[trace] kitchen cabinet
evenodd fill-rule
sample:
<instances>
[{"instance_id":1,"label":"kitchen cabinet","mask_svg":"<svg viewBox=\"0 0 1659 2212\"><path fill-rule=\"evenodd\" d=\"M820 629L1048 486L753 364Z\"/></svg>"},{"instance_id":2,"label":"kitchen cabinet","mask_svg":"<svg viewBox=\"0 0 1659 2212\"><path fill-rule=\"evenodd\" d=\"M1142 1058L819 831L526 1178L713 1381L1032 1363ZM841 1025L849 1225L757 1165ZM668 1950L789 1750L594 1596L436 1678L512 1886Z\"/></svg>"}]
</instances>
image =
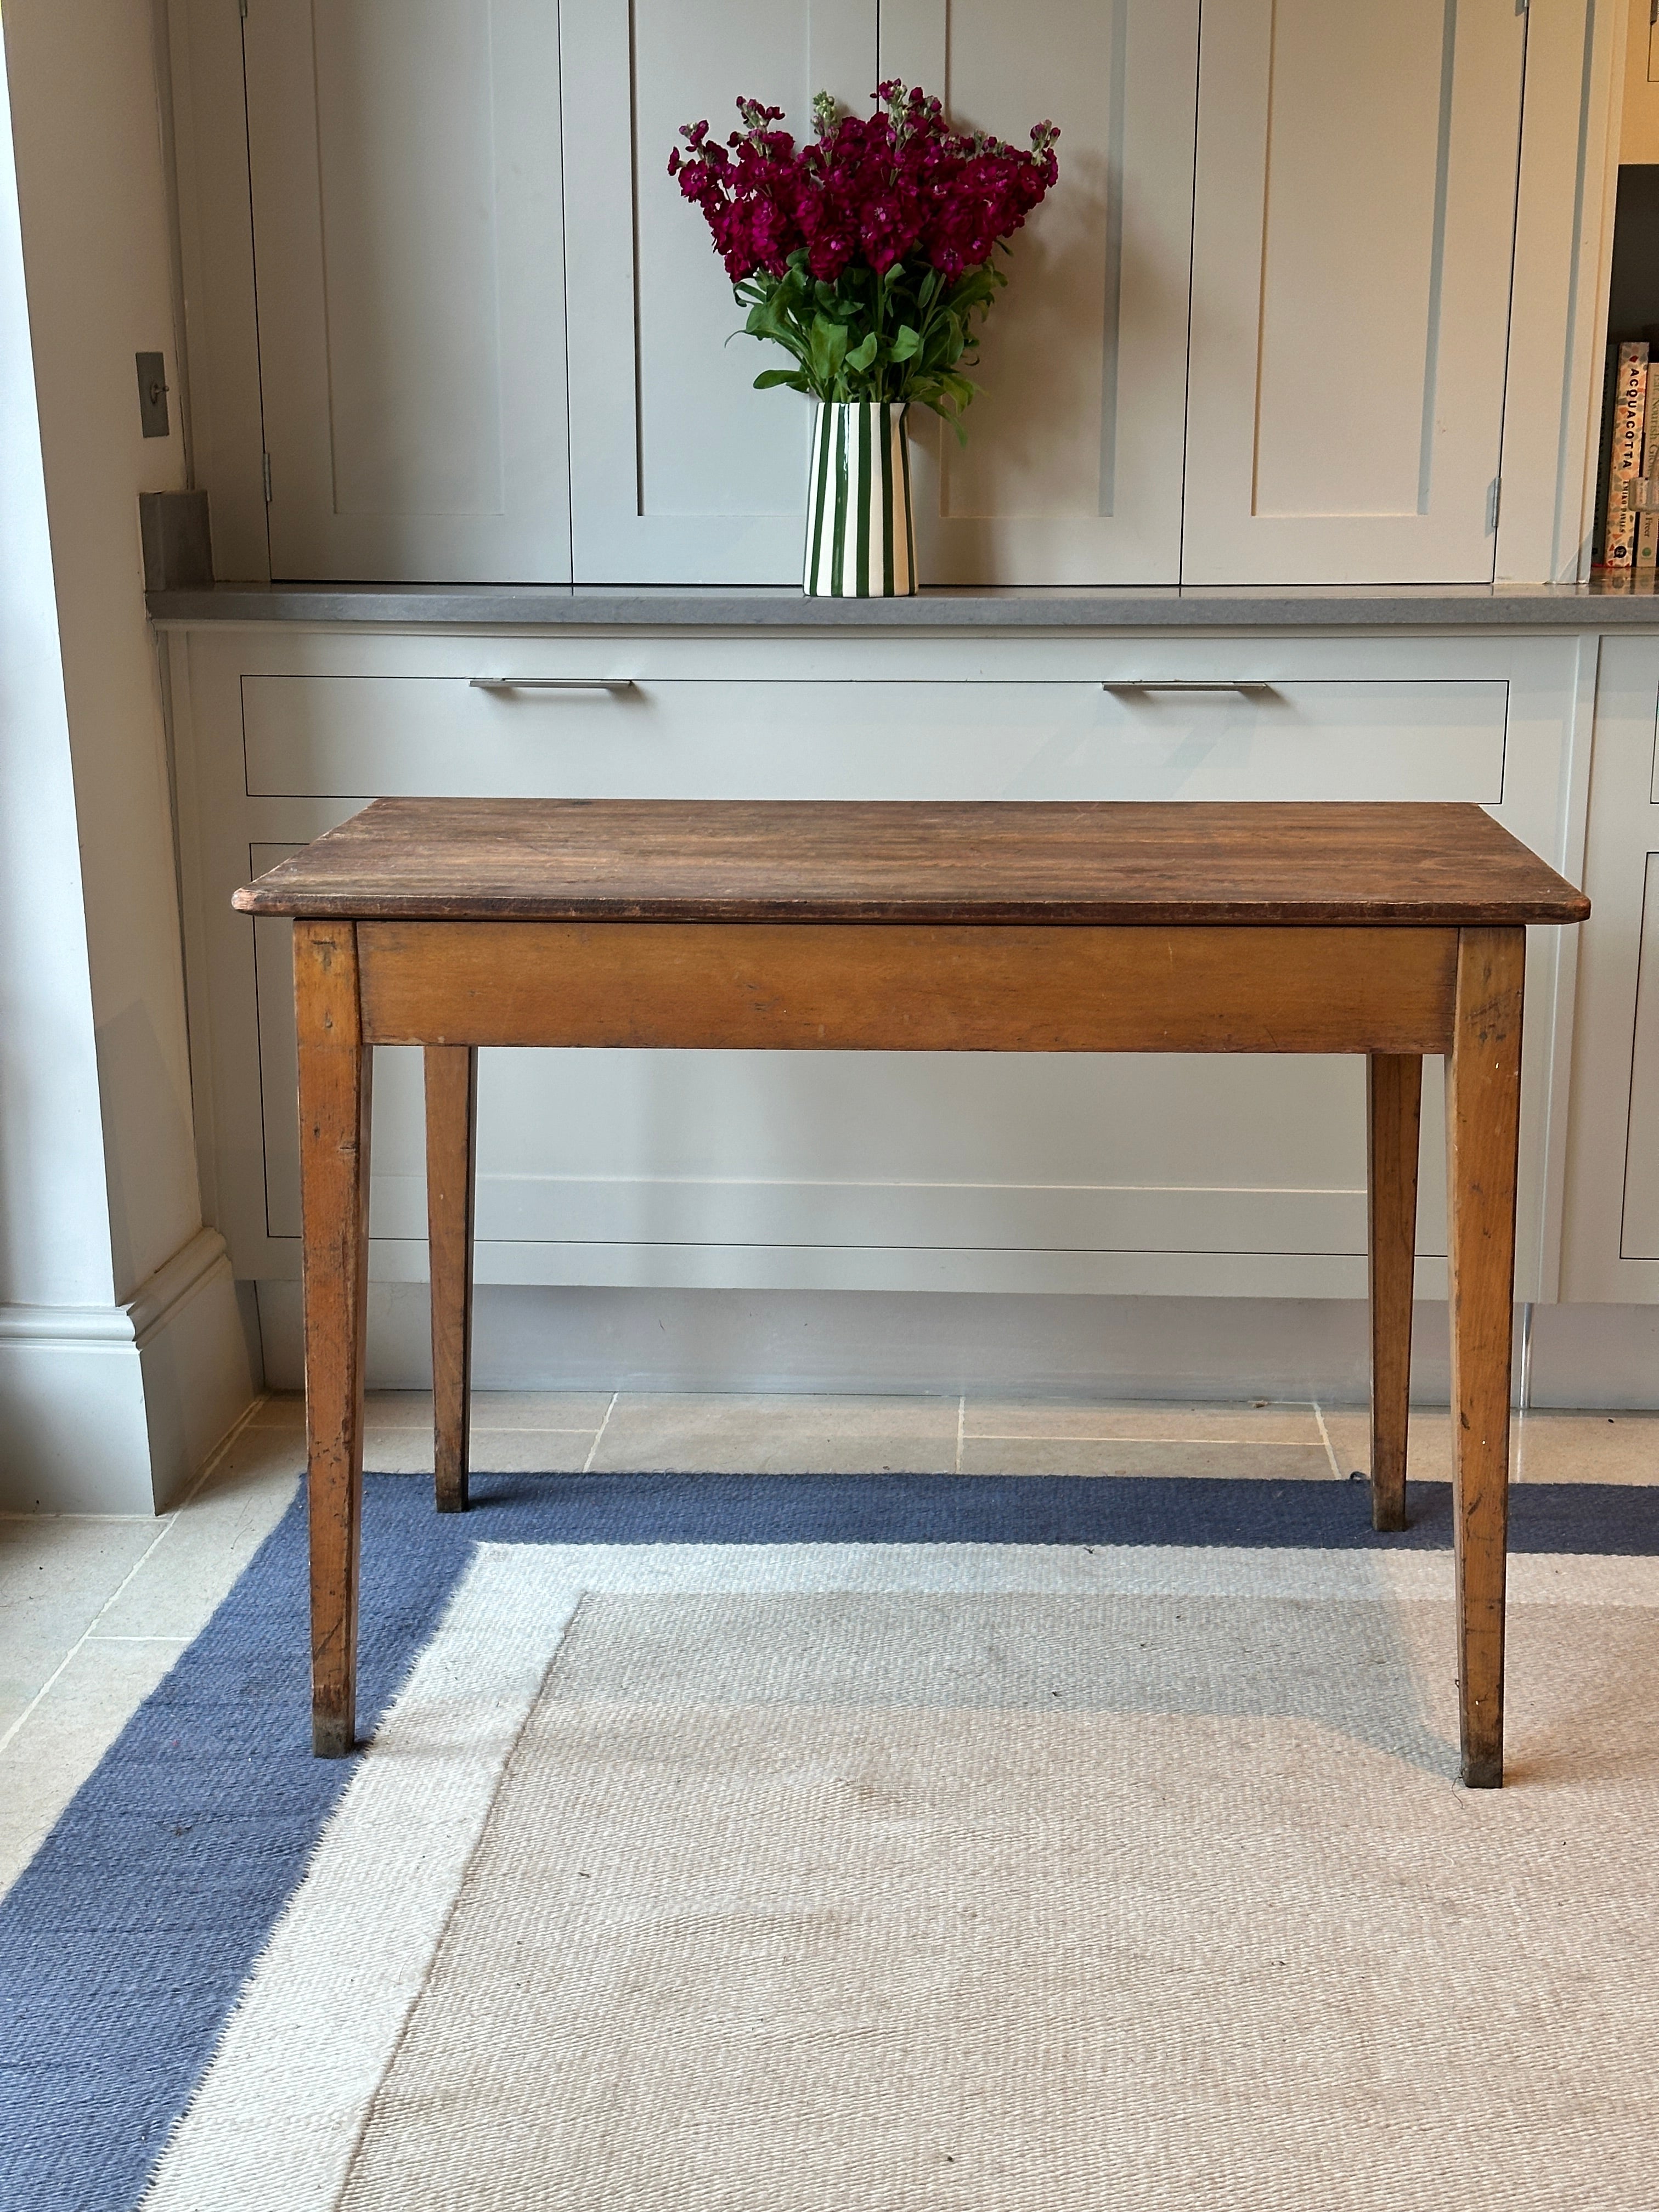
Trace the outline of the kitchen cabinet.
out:
<instances>
[{"instance_id":1,"label":"kitchen cabinet","mask_svg":"<svg viewBox=\"0 0 1659 2212\"><path fill-rule=\"evenodd\" d=\"M986 323L966 447L917 410L914 474L923 585L1443 583L1577 573L1595 401L1600 208L1607 160L1613 18L1581 0L258 0L243 25L207 0L172 0L191 368L211 497L238 561L268 532L270 573L294 578L793 585L800 576L810 402L751 386L771 354L749 339L701 222L665 173L682 122L731 128L739 91L781 106L799 133L818 88L861 109L884 73L941 91L957 122L1015 136L1044 116L1061 125L1060 185L1013 241L1009 285ZM234 65L246 73L246 146L221 112ZM269 511L252 511L268 458Z\"/></svg>"},{"instance_id":2,"label":"kitchen cabinet","mask_svg":"<svg viewBox=\"0 0 1659 2212\"><path fill-rule=\"evenodd\" d=\"M403 634L209 624L171 632L198 1126L209 1200L243 1279L291 1278L299 1256L292 994L286 927L233 914L235 886L380 794L902 799L1414 799L1481 803L1542 854L1558 860L1579 652L1576 638L1289 635L744 634L651 629ZM482 1057L477 1279L495 1283L1359 1297L1364 1294L1364 1065L1340 1058L524 1052ZM381 1279L418 1279L424 1267L422 1108L418 1054L377 1054L372 1240ZM1545 1273L1559 933L1538 931L1531 949L1521 1289L1533 1297ZM1443 1141L1437 1062L1425 1086L1419 1289L1444 1294ZM1266 690L1106 690L1144 678ZM479 688L475 677L527 678L519 691ZM626 690L529 689L604 680Z\"/></svg>"}]
</instances>

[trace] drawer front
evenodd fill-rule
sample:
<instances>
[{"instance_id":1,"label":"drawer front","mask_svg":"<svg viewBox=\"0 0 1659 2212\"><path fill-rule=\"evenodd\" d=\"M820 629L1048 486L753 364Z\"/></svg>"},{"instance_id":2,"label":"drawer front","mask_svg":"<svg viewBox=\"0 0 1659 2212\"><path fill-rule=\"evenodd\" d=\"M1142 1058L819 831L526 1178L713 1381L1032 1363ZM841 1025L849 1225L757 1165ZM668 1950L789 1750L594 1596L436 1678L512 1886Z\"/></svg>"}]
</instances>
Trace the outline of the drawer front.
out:
<instances>
[{"instance_id":1,"label":"drawer front","mask_svg":"<svg viewBox=\"0 0 1659 2212\"><path fill-rule=\"evenodd\" d=\"M246 675L241 683L246 791L252 798L404 796L753 798L1428 800L1503 803L1509 686L1503 678L1285 680L1259 690L1104 690L1098 680L793 680L636 677L629 690L478 689L462 675Z\"/></svg>"}]
</instances>

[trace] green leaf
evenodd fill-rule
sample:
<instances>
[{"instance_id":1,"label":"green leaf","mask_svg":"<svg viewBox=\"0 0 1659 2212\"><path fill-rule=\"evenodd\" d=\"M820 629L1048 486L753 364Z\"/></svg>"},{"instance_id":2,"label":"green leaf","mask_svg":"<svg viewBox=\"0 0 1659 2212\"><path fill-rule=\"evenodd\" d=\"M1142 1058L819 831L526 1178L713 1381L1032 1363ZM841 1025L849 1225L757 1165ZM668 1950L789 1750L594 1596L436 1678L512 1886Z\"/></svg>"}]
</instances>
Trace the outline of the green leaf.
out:
<instances>
[{"instance_id":1,"label":"green leaf","mask_svg":"<svg viewBox=\"0 0 1659 2212\"><path fill-rule=\"evenodd\" d=\"M906 362L915 357L921 352L922 341L919 330L908 323L901 325L892 342L890 358L896 363Z\"/></svg>"},{"instance_id":2,"label":"green leaf","mask_svg":"<svg viewBox=\"0 0 1659 2212\"><path fill-rule=\"evenodd\" d=\"M876 358L879 343L877 333L872 331L868 333L858 346L847 354L844 367L848 373L861 374L868 369Z\"/></svg>"},{"instance_id":3,"label":"green leaf","mask_svg":"<svg viewBox=\"0 0 1659 2212\"><path fill-rule=\"evenodd\" d=\"M822 388L830 386L840 374L847 350L848 334L845 325L831 321L821 313L814 315L810 334L810 362L814 376Z\"/></svg>"},{"instance_id":4,"label":"green leaf","mask_svg":"<svg viewBox=\"0 0 1659 2212\"><path fill-rule=\"evenodd\" d=\"M763 372L754 379L753 389L763 390L785 386L803 392L811 389L806 377L802 372L781 369L769 369Z\"/></svg>"}]
</instances>

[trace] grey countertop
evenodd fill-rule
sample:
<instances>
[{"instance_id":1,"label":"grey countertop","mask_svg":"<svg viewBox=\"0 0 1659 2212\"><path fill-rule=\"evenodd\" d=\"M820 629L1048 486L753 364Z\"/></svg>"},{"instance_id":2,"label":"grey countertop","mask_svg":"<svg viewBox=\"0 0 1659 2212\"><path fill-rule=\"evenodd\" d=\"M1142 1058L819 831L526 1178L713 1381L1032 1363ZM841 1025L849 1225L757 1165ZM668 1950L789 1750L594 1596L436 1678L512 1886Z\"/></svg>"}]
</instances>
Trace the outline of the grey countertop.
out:
<instances>
[{"instance_id":1,"label":"grey countertop","mask_svg":"<svg viewBox=\"0 0 1659 2212\"><path fill-rule=\"evenodd\" d=\"M1650 584L1639 590L1589 586L1004 588L929 591L907 599L808 599L796 587L219 583L210 587L155 592L146 597L151 617L163 623L232 623L502 629L866 630L1065 630L1386 629L1547 629L1577 630L1659 626L1659 602Z\"/></svg>"}]
</instances>

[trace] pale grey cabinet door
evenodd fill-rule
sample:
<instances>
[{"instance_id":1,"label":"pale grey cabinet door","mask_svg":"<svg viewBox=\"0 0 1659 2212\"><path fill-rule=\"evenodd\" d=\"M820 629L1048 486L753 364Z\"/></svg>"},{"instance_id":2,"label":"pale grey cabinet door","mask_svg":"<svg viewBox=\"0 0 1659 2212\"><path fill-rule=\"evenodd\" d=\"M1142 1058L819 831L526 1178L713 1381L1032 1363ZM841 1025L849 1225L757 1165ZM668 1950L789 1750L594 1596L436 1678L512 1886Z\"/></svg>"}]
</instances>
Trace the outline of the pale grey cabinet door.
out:
<instances>
[{"instance_id":1,"label":"pale grey cabinet door","mask_svg":"<svg viewBox=\"0 0 1659 2212\"><path fill-rule=\"evenodd\" d=\"M823 88L865 112L877 76L875 0L566 0L562 12L574 560L579 582L799 583L801 574L811 402L787 390L754 392L753 377L785 356L740 335L742 316L701 217L666 172L680 125L706 118L720 138L738 125L733 103L740 94L783 108L798 139L809 131L811 97Z\"/></svg>"},{"instance_id":2,"label":"pale grey cabinet door","mask_svg":"<svg viewBox=\"0 0 1659 2212\"><path fill-rule=\"evenodd\" d=\"M1173 583L1179 579L1182 450L1198 46L1198 0L882 0L880 69L943 96L954 122L1023 144L1032 124L1048 118L1060 125L1059 185L1017 238L1003 266L1011 279L987 321L964 447L924 410L911 410L920 574L924 584Z\"/></svg>"},{"instance_id":3,"label":"pale grey cabinet door","mask_svg":"<svg viewBox=\"0 0 1659 2212\"><path fill-rule=\"evenodd\" d=\"M1526 15L1507 0L1205 0L1200 80L1183 561L1185 580L1204 583L1480 581L1492 577Z\"/></svg>"},{"instance_id":4,"label":"pale grey cabinet door","mask_svg":"<svg viewBox=\"0 0 1659 2212\"><path fill-rule=\"evenodd\" d=\"M539 0L260 0L246 22L246 82L272 573L282 577L374 580L568 580L570 574L556 11Z\"/></svg>"},{"instance_id":5,"label":"pale grey cabinet door","mask_svg":"<svg viewBox=\"0 0 1659 2212\"><path fill-rule=\"evenodd\" d=\"M1623 1259L1659 1262L1659 853L1644 854L1632 1056L1632 1067L1620 1255Z\"/></svg>"},{"instance_id":6,"label":"pale grey cabinet door","mask_svg":"<svg viewBox=\"0 0 1659 2212\"><path fill-rule=\"evenodd\" d=\"M1577 936L1577 968L1566 1187L1562 1296L1568 1300L1659 1304L1659 637L1628 635L1601 639L1596 667L1594 735L1583 880L1593 912Z\"/></svg>"}]
</instances>

